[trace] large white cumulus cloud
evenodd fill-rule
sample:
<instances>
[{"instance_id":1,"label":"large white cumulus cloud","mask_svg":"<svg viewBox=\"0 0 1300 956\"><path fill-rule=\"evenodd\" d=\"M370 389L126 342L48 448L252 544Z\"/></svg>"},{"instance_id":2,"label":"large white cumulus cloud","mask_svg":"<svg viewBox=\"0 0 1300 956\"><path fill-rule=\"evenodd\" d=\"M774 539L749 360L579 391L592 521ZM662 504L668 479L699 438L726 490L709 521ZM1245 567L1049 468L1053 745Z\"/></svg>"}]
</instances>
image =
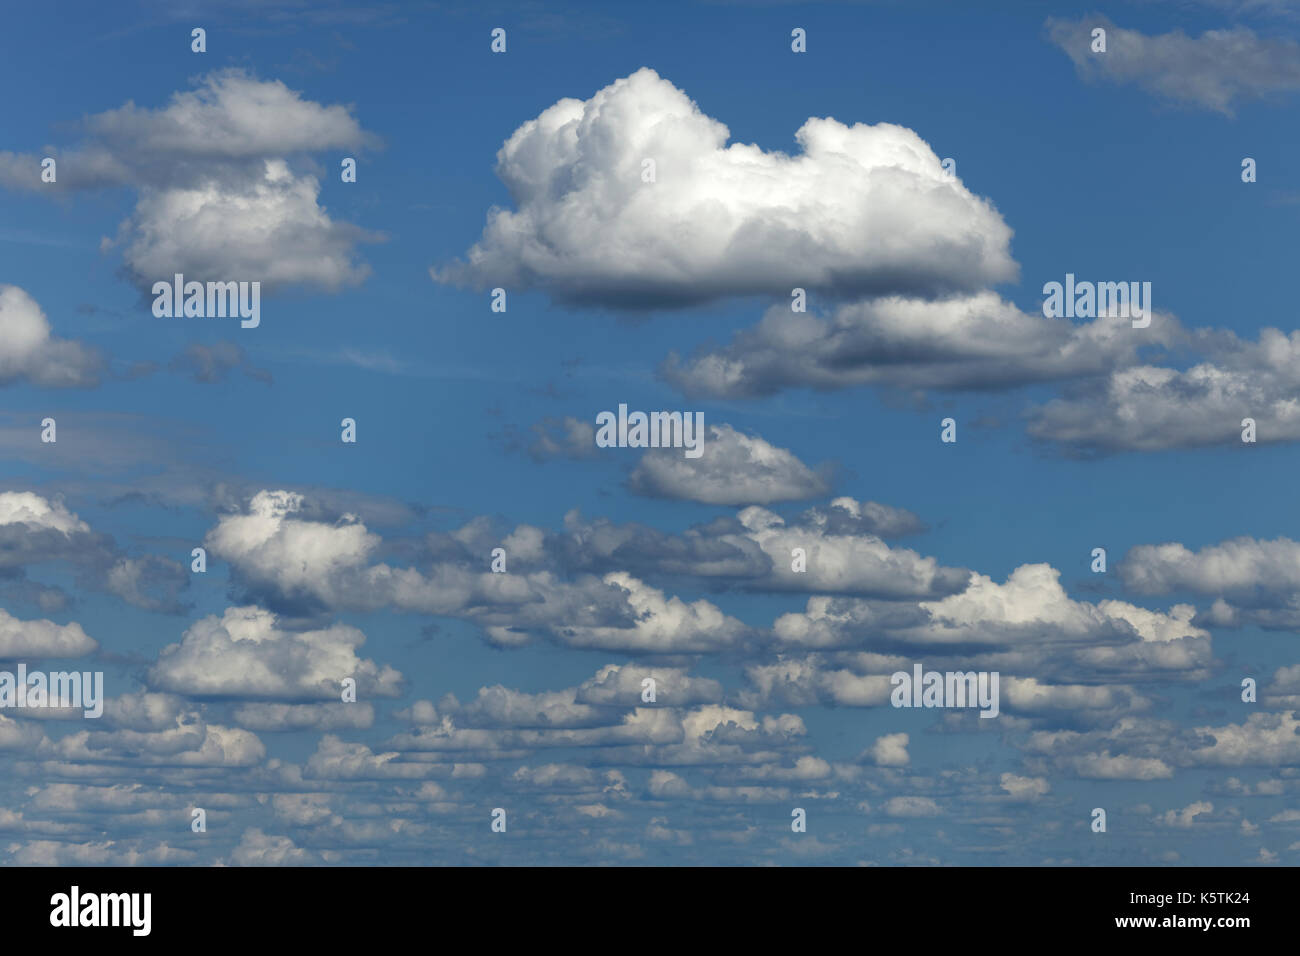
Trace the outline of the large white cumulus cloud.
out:
<instances>
[{"instance_id":1,"label":"large white cumulus cloud","mask_svg":"<svg viewBox=\"0 0 1300 956\"><path fill-rule=\"evenodd\" d=\"M792 287L816 288L842 295L902 293L933 295L977 288L1016 277L1017 267L1009 255L1010 229L992 206L946 174L933 150L913 131L891 124L847 126L831 118L810 118L794 135L802 151L794 156L728 141L728 127L703 113L683 91L645 67L583 100L563 99L517 129L498 153L498 175L509 189L517 209L492 209L482 237L464 261L431 272L436 280L542 288L564 301L633 308L703 301L726 295L789 294ZM644 181L645 160L654 160L654 182Z\"/></svg>"}]
</instances>

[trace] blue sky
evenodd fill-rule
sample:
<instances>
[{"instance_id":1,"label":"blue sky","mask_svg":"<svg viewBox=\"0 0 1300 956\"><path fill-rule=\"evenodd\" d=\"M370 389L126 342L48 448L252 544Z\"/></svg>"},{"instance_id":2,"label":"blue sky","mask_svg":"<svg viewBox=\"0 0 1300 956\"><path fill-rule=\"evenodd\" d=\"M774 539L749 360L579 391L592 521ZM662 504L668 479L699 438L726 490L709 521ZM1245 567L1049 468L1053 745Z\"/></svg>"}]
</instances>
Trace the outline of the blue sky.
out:
<instances>
[{"instance_id":1,"label":"blue sky","mask_svg":"<svg viewBox=\"0 0 1300 956\"><path fill-rule=\"evenodd\" d=\"M0 711L0 848L11 863L1294 864L1298 830L1300 547L1286 518L1299 437L1300 343L1287 316L1300 191L1294 111L1300 84L1300 9L1289 3L1153 2L1102 5L891 3L581 5L81 4L12 9L0 72L10 88L0 140L0 462L0 652L5 668L103 670L109 705L101 718ZM926 668L1000 673L1001 715L890 707L889 674ZM201 281L262 281L261 322L153 316L150 285L179 271ZM595 447L595 416L618 408L703 412L704 454ZM1082 280L1151 282L1154 320L1045 319L1042 286L1069 273ZM809 552L807 573L788 572L793 546ZM808 312L790 312L791 287L807 288ZM40 182L43 157L57 157L57 182ZM492 548L506 548L507 573L489 571ZM342 158L357 158L357 182L340 181ZM1258 441L1241 442L1241 418L1257 420ZM340 441L341 419L357 421L357 443Z\"/></svg>"}]
</instances>

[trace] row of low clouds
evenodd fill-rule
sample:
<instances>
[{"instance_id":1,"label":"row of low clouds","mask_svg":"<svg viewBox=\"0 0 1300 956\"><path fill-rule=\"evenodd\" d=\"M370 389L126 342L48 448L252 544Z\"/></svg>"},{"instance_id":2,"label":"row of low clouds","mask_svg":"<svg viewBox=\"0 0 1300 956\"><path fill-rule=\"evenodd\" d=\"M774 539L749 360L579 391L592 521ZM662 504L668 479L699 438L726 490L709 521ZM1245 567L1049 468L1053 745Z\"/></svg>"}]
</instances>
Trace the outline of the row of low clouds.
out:
<instances>
[{"instance_id":1,"label":"row of low clouds","mask_svg":"<svg viewBox=\"0 0 1300 956\"><path fill-rule=\"evenodd\" d=\"M166 651L156 673L162 682L191 671L199 681L220 640L231 642L225 657L238 660L241 647L268 641L288 655L271 669L278 675L302 671L302 693L321 695L322 678L303 663L312 647L326 648L339 669L362 673L376 694L397 688L398 677L360 668L353 650L364 638L352 629L300 625L346 611L388 610L472 620L495 642L511 646L541 635L568 645L638 653L695 653L768 643L808 651L848 651L869 647L894 653L921 646L939 653L996 653L1056 671L1087 668L1102 674L1201 671L1208 665L1209 627L1262 626L1292 629L1300 618L1300 543L1240 537L1193 550L1178 542L1136 546L1116 566L1121 581L1133 594L1208 598L1202 609L1180 602L1162 613L1118 600L1076 601L1067 596L1056 569L1044 564L1022 564L1002 582L969 569L956 567L889 541L924 528L915 514L842 496L789 517L755 505L676 533L569 513L556 531L531 525L501 528L485 517L395 547L354 515L333 516L295 491L263 490L218 519L202 541L214 558L228 563L237 594L286 617L296 634L286 638L270 612L234 612L195 624L179 647ZM58 502L28 491L0 493L0 534L8 577L30 566L65 565L77 571L80 581L147 611L175 613L186 572L177 562L156 555L129 555ZM719 593L732 590L809 595L806 610L779 616L766 636L724 613L708 597L688 602L670 593L683 580ZM2 656L83 654L97 646L78 626L24 621L6 613L0 633ZM487 567L491 550L505 548L510 574L493 574ZM795 548L806 552L806 571L790 567ZM401 552L403 564L385 558Z\"/></svg>"},{"instance_id":2,"label":"row of low clouds","mask_svg":"<svg viewBox=\"0 0 1300 956\"><path fill-rule=\"evenodd\" d=\"M319 517L299 493L265 490L217 521L203 540L212 557L229 565L233 587L248 605L193 624L181 643L164 651L150 676L157 688L220 696L229 690L211 662L228 660L241 681L268 699L293 674L300 697L329 698L329 674L354 673L372 695L389 696L400 688L400 676L361 662L355 650L365 642L359 630L327 623L335 613L381 610L465 618L498 644L513 645L541 635L563 644L640 654L689 654L770 645L795 652L904 653L920 649L949 656L986 655L1039 672L1161 676L1181 672L1202 676L1209 663L1209 627L1254 622L1291 627L1300 583L1289 571L1300 553L1297 543L1240 538L1192 551L1178 543L1137 546L1116 568L1132 592L1153 595L1201 595L1214 601L1203 613L1183 602L1161 612L1118 600L1078 601L1068 597L1057 570L1046 564L1022 564L1002 582L886 541L919 528L915 515L882 505L842 497L787 518L756 505L676 534L569 513L559 531L522 524L508 531L483 518L394 547L354 516ZM12 562L100 568L101 588L149 611L174 610L146 594L173 591L177 567L157 556L128 557L62 505L30 492L0 492L0 529ZM734 590L808 595L806 609L778 617L768 631L744 625L707 598L683 600L670 592L684 579L719 593ZM2 656L85 654L97 646L79 627L4 617ZM510 573L494 575L486 566L496 546L506 549ZM806 552L807 571L795 572L789 564L795 547ZM257 647L280 655L258 664ZM401 565L383 559L399 551L407 557Z\"/></svg>"},{"instance_id":3,"label":"row of low clouds","mask_svg":"<svg viewBox=\"0 0 1300 956\"><path fill-rule=\"evenodd\" d=\"M568 841L574 820L601 821L609 841L597 856L628 859L659 841L710 840L708 834L671 826L687 807L705 815L736 807L857 806L865 821L942 819L948 827L967 825L996 808L1051 799L1051 780L1165 780L1189 769L1300 767L1294 708L1300 677L1286 666L1261 686L1261 711L1182 729L1157 715L1161 683L1204 681L1214 673L1209 634L1188 605L1159 612L1116 600L1075 601L1048 565L1025 565L1001 582L888 545L883 539L917 530L917 518L875 503L840 498L787 519L759 507L677 535L570 515L561 532L521 526L502 536L479 520L429 540L415 569L386 565L382 537L290 492L264 491L215 523L205 542L231 569L235 586L288 602L312 592L330 621L300 624L251 603L194 621L140 673L147 689L113 696L96 725L0 714L0 747L39 782L0 821L17 838L6 850L17 861L193 862L219 847L223 862L340 861L357 847L440 846L452 821L478 827L485 805L518 807L531 828ZM549 629L554 640L639 657L605 665L574 686L528 691L493 683L467 699L404 700L391 715L402 727L378 744L349 741L347 734L374 727L378 708L406 695L403 674L364 653L364 633L332 617L372 605L376 585L387 608L422 613L436 605L484 625L484 632ZM856 760L821 758L796 707L888 707L891 674L918 656L939 669L997 669L1003 674L1001 731L1022 762L1015 773L971 770L959 780L913 770L907 731L866 739ZM1284 606L1300 588L1290 568L1300 544L1239 539L1193 551L1178 543L1136 548L1117 568L1124 583L1141 594L1188 593ZM666 581L679 573L715 578L720 585L812 592L805 609L780 616L746 660L739 688L692 673L692 660L755 636L707 600L683 601L639 579ZM26 492L0 494L0 521L13 549L71 561L61 547L94 541L94 529L62 504ZM7 614L0 622L5 655L85 656L96 647L77 625L23 622ZM160 827L185 825L191 805L208 806L216 842L202 847L157 842ZM1242 827L1242 813L1218 797L1214 814L1173 807L1137 815L1188 824ZM274 759L261 735L306 729L322 735L298 763ZM586 602L602 587L612 592L600 619L580 620L573 614L571 588ZM809 573L795 579L776 570L796 538L809 549ZM511 555L510 575L483 574L488 549L500 541ZM361 704L338 703L340 677L356 676ZM1032 828L1072 811L1058 803L1024 820ZM641 704L642 680L652 675L660 685L657 705ZM745 834L737 821L719 817L708 832ZM1267 815L1249 826L1274 835L1286 826ZM1294 781L1269 778L1259 793L1285 793ZM593 756L582 765L567 762L576 747ZM290 566L277 560L287 547L303 559ZM677 652L661 664L645 651Z\"/></svg>"}]
</instances>

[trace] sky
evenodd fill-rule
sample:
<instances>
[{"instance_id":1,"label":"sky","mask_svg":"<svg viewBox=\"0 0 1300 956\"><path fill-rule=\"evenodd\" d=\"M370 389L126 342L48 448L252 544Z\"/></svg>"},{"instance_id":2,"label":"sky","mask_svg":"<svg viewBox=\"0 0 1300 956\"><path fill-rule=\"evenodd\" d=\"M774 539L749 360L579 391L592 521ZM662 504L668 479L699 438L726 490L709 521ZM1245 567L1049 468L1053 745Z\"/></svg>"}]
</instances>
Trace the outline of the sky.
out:
<instances>
[{"instance_id":1,"label":"sky","mask_svg":"<svg viewBox=\"0 0 1300 956\"><path fill-rule=\"evenodd\" d=\"M1300 201L1300 2L946 3L160 3L18 5L8 12L0 74L8 90L0 143L0 671L103 673L102 712L7 704L0 672L0 860L21 865L1294 865L1300 858L1300 533L1290 519L1300 436L1300 336L1289 317ZM894 675L917 668L998 679L996 717L970 706L898 707ZM609 446L598 426L621 407L703 421L699 448ZM161 315L155 283L257 283L257 315ZM1046 314L1047 290L1067 279L1144 290L1144 313Z\"/></svg>"}]
</instances>

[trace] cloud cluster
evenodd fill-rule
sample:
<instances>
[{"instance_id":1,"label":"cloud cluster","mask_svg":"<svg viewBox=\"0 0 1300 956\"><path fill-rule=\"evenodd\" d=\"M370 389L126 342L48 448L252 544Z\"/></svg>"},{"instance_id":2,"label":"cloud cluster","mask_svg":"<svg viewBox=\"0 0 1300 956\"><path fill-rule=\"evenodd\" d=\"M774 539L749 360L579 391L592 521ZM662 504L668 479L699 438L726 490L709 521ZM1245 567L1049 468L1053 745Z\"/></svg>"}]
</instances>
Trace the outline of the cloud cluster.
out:
<instances>
[{"instance_id":1,"label":"cloud cluster","mask_svg":"<svg viewBox=\"0 0 1300 956\"><path fill-rule=\"evenodd\" d=\"M136 209L104 247L121 249L126 270L142 291L178 272L195 281L262 281L265 292L293 284L331 291L363 282L370 270L355 257L357 243L378 238L354 226L334 221L319 203L320 183L304 157L323 151L357 150L374 143L345 106L314 103L277 81L262 81L239 69L226 69L203 76L195 90L176 92L166 106L150 110L131 103L84 119L85 143L55 156L59 173L55 184L40 183L40 156L0 153L0 184L55 193L123 185L137 190Z\"/></svg>"}]
</instances>

